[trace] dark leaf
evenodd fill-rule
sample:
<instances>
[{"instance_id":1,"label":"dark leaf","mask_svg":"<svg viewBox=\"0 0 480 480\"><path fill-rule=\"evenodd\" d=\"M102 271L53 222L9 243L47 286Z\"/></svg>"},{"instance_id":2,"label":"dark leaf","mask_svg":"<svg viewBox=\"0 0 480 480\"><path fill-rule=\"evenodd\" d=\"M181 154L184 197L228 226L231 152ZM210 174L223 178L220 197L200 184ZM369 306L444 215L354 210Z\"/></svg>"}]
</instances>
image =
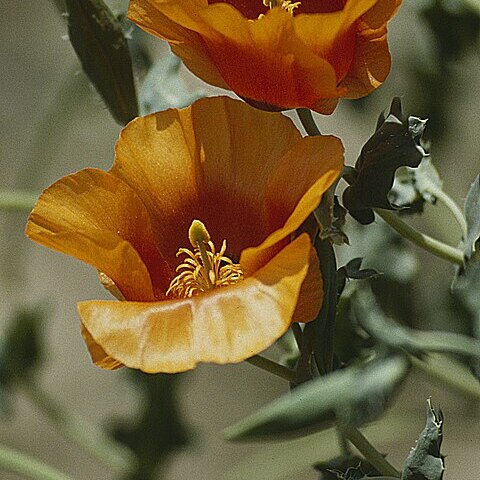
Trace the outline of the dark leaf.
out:
<instances>
[{"instance_id":1,"label":"dark leaf","mask_svg":"<svg viewBox=\"0 0 480 480\"><path fill-rule=\"evenodd\" d=\"M146 374L139 371L130 370L128 373L144 394L143 410L138 419L133 425L118 425L113 430L113 434L116 440L129 447L137 456L137 467L135 471L129 473L125 478L129 480L150 480L156 477L156 472L161 469L173 453L187 444L187 436L185 428L179 416L176 388L180 377L176 375L157 374L157 375Z\"/></svg>"},{"instance_id":2,"label":"dark leaf","mask_svg":"<svg viewBox=\"0 0 480 480\"><path fill-rule=\"evenodd\" d=\"M345 266L340 268L337 272L337 277L338 295L341 294L345 285L346 281L351 279L358 280L362 280L366 279L375 278L382 274L374 269L369 268L367 269L361 269L361 265L363 260L360 256L349 261Z\"/></svg>"},{"instance_id":3,"label":"dark leaf","mask_svg":"<svg viewBox=\"0 0 480 480\"><path fill-rule=\"evenodd\" d=\"M315 242L315 247L319 258L323 281L323 287L324 291L323 302L320 312L315 320L306 324L303 330L302 343L300 350L301 355L297 364L296 375L296 383L299 384L311 379L316 368L322 374L328 373L333 369L334 351L334 328L336 311L337 293L337 282L336 277L337 273L335 253L329 239L321 240L318 236Z\"/></svg>"},{"instance_id":4,"label":"dark leaf","mask_svg":"<svg viewBox=\"0 0 480 480\"><path fill-rule=\"evenodd\" d=\"M362 224L368 224L374 221L373 207L393 209L388 199L388 194L393 185L395 172L401 166L417 167L422 159L426 154L421 144L421 138L427 121L411 116L407 119L402 115L400 99L394 97L389 114L386 119L382 113L379 118L376 131L363 147L355 166L356 172L355 178L350 178L351 185L343 193L343 204L354 218Z\"/></svg>"},{"instance_id":5,"label":"dark leaf","mask_svg":"<svg viewBox=\"0 0 480 480\"><path fill-rule=\"evenodd\" d=\"M102 97L115 120L123 125L127 123L138 115L138 108L130 56L127 43L121 25L102 0L65 0L68 16L68 30L71 43L81 62L83 69Z\"/></svg>"},{"instance_id":6,"label":"dark leaf","mask_svg":"<svg viewBox=\"0 0 480 480\"><path fill-rule=\"evenodd\" d=\"M422 432L416 442L416 445L407 457L402 474L401 480L440 480L443 478L444 466L444 461L440 451L443 435L443 415L440 409L437 415L431 404L430 400L428 400L427 420L425 429Z\"/></svg>"},{"instance_id":7,"label":"dark leaf","mask_svg":"<svg viewBox=\"0 0 480 480\"><path fill-rule=\"evenodd\" d=\"M225 431L226 437L230 440L251 440L264 437L278 439L280 435L297 435L308 434L328 427L337 419L347 424L358 425L375 418L383 412L387 401L394 389L404 378L408 369L408 363L402 355L373 361L363 366L357 366L339 370L301 385L288 394L278 399Z\"/></svg>"},{"instance_id":8,"label":"dark leaf","mask_svg":"<svg viewBox=\"0 0 480 480\"><path fill-rule=\"evenodd\" d=\"M179 75L179 70L182 64L180 59L171 53L168 53L151 66L139 92L139 98L141 113L145 115L153 112L165 110L169 108L183 108L191 104L198 99L206 96L206 92L200 90L192 91L188 89L185 83Z\"/></svg>"}]
</instances>

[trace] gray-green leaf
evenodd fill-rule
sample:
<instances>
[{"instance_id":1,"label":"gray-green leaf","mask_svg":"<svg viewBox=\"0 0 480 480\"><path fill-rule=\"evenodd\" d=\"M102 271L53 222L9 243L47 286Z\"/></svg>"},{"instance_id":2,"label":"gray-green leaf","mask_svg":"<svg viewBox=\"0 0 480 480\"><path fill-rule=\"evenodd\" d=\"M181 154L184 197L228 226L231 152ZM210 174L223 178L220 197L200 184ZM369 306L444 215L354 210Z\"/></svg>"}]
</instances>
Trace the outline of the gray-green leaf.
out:
<instances>
[{"instance_id":1,"label":"gray-green leaf","mask_svg":"<svg viewBox=\"0 0 480 480\"><path fill-rule=\"evenodd\" d=\"M373 361L364 366L357 366L337 371L304 384L295 389L287 395L278 399L225 431L226 438L230 440L249 440L261 437L277 438L282 435L293 435L308 434L328 427L337 418L348 423L358 423L372 420L383 412L387 398L393 390L404 378L408 369L408 363L404 356L395 356L381 360Z\"/></svg>"},{"instance_id":2,"label":"gray-green leaf","mask_svg":"<svg viewBox=\"0 0 480 480\"><path fill-rule=\"evenodd\" d=\"M425 429L422 432L416 442L416 446L411 451L406 460L402 474L401 480L441 480L445 469L443 457L440 452L441 445L443 437L443 416L440 409L437 415L431 404L430 400L428 400L427 420Z\"/></svg>"}]
</instances>

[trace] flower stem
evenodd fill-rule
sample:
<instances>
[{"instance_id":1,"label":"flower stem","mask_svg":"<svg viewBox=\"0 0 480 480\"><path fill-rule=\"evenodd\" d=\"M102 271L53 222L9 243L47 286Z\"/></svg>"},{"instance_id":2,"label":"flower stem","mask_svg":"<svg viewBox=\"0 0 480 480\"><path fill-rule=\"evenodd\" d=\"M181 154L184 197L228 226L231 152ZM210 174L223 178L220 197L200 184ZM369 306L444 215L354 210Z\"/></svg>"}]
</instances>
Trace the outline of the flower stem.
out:
<instances>
[{"instance_id":1,"label":"flower stem","mask_svg":"<svg viewBox=\"0 0 480 480\"><path fill-rule=\"evenodd\" d=\"M43 463L42 462L27 455L16 451L2 445L0 445L0 469L17 473L21 475L29 477L36 480L72 480L70 477L62 473L50 466Z\"/></svg>"},{"instance_id":2,"label":"flower stem","mask_svg":"<svg viewBox=\"0 0 480 480\"><path fill-rule=\"evenodd\" d=\"M401 235L408 240L414 243L430 253L460 266L464 266L464 259L462 251L454 247L448 245L418 231L404 222L395 214L387 210L376 208L375 212L388 224Z\"/></svg>"},{"instance_id":3,"label":"flower stem","mask_svg":"<svg viewBox=\"0 0 480 480\"><path fill-rule=\"evenodd\" d=\"M17 191L0 190L0 209L6 210L21 211L26 211L28 212L33 209L34 206L37 199L38 195L29 192Z\"/></svg>"},{"instance_id":4,"label":"flower stem","mask_svg":"<svg viewBox=\"0 0 480 480\"><path fill-rule=\"evenodd\" d=\"M118 472L123 472L129 469L134 461L133 454L126 448L113 441L105 432L92 424L88 424L83 420L71 415L67 412L52 398L33 381L22 382L23 391L28 395L30 399L57 427L65 436L78 444L88 453L104 464Z\"/></svg>"},{"instance_id":5,"label":"flower stem","mask_svg":"<svg viewBox=\"0 0 480 480\"><path fill-rule=\"evenodd\" d=\"M317 136L321 135L321 133L313 118L311 110L304 108L297 108L296 111L300 121L306 132L310 136Z\"/></svg>"},{"instance_id":6,"label":"flower stem","mask_svg":"<svg viewBox=\"0 0 480 480\"><path fill-rule=\"evenodd\" d=\"M357 428L347 425L342 425L341 428L345 436L358 450L375 469L383 475L399 478L401 477L400 472L395 469L385 458L382 454L375 449L375 448Z\"/></svg>"},{"instance_id":7,"label":"flower stem","mask_svg":"<svg viewBox=\"0 0 480 480\"><path fill-rule=\"evenodd\" d=\"M429 192L433 195L447 207L453 215L461 229L463 238L466 238L468 233L468 227L464 216L462 212L458 206L449 195L439 188L433 185L429 187Z\"/></svg>"},{"instance_id":8,"label":"flower stem","mask_svg":"<svg viewBox=\"0 0 480 480\"><path fill-rule=\"evenodd\" d=\"M275 362L267 358L260 355L255 355L245 360L253 365L286 380L290 382L294 382L295 378L295 372L286 367Z\"/></svg>"}]
</instances>

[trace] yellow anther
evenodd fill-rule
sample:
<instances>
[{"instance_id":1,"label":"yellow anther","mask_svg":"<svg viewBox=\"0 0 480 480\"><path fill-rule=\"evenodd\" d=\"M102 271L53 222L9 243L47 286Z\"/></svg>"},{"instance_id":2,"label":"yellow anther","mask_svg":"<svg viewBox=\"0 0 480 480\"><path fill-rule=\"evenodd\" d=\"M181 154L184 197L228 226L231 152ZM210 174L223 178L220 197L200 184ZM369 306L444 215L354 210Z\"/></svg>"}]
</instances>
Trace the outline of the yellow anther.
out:
<instances>
[{"instance_id":1,"label":"yellow anther","mask_svg":"<svg viewBox=\"0 0 480 480\"><path fill-rule=\"evenodd\" d=\"M178 274L171 282L166 294L168 296L174 296L178 298L186 298L215 288L227 286L235 283L243 278L243 274L239 265L232 262L232 260L225 256L226 248L226 243L224 240L220 250L217 254L215 247L205 226L200 220L194 220L189 228L188 237L195 251L193 252L185 248L180 248L176 256L187 255L183 262L178 266L176 270Z\"/></svg>"}]
</instances>

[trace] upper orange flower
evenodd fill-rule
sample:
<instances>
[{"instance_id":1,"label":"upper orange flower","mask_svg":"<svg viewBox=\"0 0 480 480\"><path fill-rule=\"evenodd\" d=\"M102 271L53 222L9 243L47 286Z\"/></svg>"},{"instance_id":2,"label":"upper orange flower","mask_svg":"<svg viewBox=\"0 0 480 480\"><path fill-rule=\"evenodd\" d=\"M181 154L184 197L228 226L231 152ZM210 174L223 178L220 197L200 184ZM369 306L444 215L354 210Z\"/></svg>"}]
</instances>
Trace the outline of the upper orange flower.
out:
<instances>
[{"instance_id":1,"label":"upper orange flower","mask_svg":"<svg viewBox=\"0 0 480 480\"><path fill-rule=\"evenodd\" d=\"M115 163L109 172L87 169L60 179L42 194L29 218L26 233L32 240L76 257L98 268L104 283L121 301L87 301L79 304L84 336L95 364L111 369L123 364L149 372L178 372L192 368L199 362L229 363L241 361L267 348L287 330L292 321L311 321L321 306L322 288L317 256L306 233L294 239L293 234L318 204L324 191L332 184L342 169L343 148L339 139L330 136L302 138L292 122L282 115L265 113L226 97L204 99L183 110L170 110L135 119L122 132L116 146Z\"/></svg>"},{"instance_id":2,"label":"upper orange flower","mask_svg":"<svg viewBox=\"0 0 480 480\"><path fill-rule=\"evenodd\" d=\"M383 83L389 73L391 61L387 43L386 23L393 16L402 0L301 0L297 2L286 0L270 0L270 9L259 0L131 0L128 17L145 30L168 41L174 53L181 57L188 68L207 83L232 90L251 104L264 109L284 109L304 107L327 114L334 110L339 97L358 98L368 94Z\"/></svg>"}]
</instances>

